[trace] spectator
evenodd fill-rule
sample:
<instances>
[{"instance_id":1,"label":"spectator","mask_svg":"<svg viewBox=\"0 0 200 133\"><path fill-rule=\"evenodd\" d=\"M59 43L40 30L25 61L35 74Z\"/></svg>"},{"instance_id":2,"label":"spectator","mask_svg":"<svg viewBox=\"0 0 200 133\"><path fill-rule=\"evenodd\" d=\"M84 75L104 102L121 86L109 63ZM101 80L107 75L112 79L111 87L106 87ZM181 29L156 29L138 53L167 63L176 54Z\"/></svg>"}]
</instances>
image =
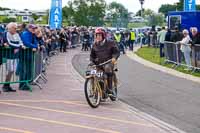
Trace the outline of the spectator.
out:
<instances>
[{"instance_id":1,"label":"spectator","mask_svg":"<svg viewBox=\"0 0 200 133\"><path fill-rule=\"evenodd\" d=\"M0 67L2 65L3 61L3 53L2 49L3 43L3 32L0 32Z\"/></svg>"},{"instance_id":2,"label":"spectator","mask_svg":"<svg viewBox=\"0 0 200 133\"><path fill-rule=\"evenodd\" d=\"M192 55L192 57L196 60L191 61L193 62L191 63L197 67L199 67L199 63L198 63L200 59L200 45L199 47L200 43L200 33L198 33L198 29L196 27L192 27L194 28L191 28L192 38L192 43L191 41L193 50ZM199 44L197 45L195 47L195 44Z\"/></svg>"},{"instance_id":3,"label":"spectator","mask_svg":"<svg viewBox=\"0 0 200 133\"><path fill-rule=\"evenodd\" d=\"M71 44L72 48L75 48L78 41L79 35L79 33L78 33L76 28L75 27L71 33Z\"/></svg>"},{"instance_id":4,"label":"spectator","mask_svg":"<svg viewBox=\"0 0 200 133\"><path fill-rule=\"evenodd\" d=\"M83 40L82 51L85 50L83 51L88 51L89 49L87 48L91 45L89 44L90 42L90 36L88 31L86 30L84 33Z\"/></svg>"},{"instance_id":5,"label":"spectator","mask_svg":"<svg viewBox=\"0 0 200 133\"><path fill-rule=\"evenodd\" d=\"M53 30L52 31L51 41L52 49L54 52L56 50L58 46L58 42L60 38L60 36L56 33L59 31ZM65 49L66 51L66 48Z\"/></svg>"},{"instance_id":6,"label":"spectator","mask_svg":"<svg viewBox=\"0 0 200 133\"><path fill-rule=\"evenodd\" d=\"M130 32L127 30L126 30L124 35L125 37L125 46L126 50L129 44L129 38Z\"/></svg>"},{"instance_id":7,"label":"spectator","mask_svg":"<svg viewBox=\"0 0 200 133\"><path fill-rule=\"evenodd\" d=\"M179 31L178 27L175 27L175 29L171 34L171 39L169 39L173 42L177 42L182 40L183 36L183 34Z\"/></svg>"},{"instance_id":8,"label":"spectator","mask_svg":"<svg viewBox=\"0 0 200 133\"><path fill-rule=\"evenodd\" d=\"M35 33L35 32L38 27L32 24L29 24L28 27L28 29L22 33L21 37L24 44L28 49L22 53L23 58L20 59L20 70L21 68L20 75L20 81L27 81L31 82L33 78L34 74L33 76L34 57L34 52L37 51L38 45L39 47L38 42ZM30 89L28 85L29 84L21 83L20 84L19 89L22 90L28 90Z\"/></svg>"},{"instance_id":9,"label":"spectator","mask_svg":"<svg viewBox=\"0 0 200 133\"><path fill-rule=\"evenodd\" d=\"M50 30L48 28L46 31L46 37L45 44L46 42L47 52L48 56L50 56L50 52L52 51L52 44L51 46L52 39L52 35Z\"/></svg>"},{"instance_id":10,"label":"spectator","mask_svg":"<svg viewBox=\"0 0 200 133\"><path fill-rule=\"evenodd\" d=\"M159 33L158 31L158 35L157 35L160 46L160 57L164 57L164 50L163 52L165 37L166 39L166 33L167 33L164 26L163 28L162 26L162 29Z\"/></svg>"},{"instance_id":11,"label":"spectator","mask_svg":"<svg viewBox=\"0 0 200 133\"><path fill-rule=\"evenodd\" d=\"M175 43L176 42L181 41L183 39L183 35L182 32L180 32L178 27L176 26L174 30L171 31L171 36L170 41ZM183 54L181 53L183 53L181 49L181 45L177 45L178 51L177 55L178 53L178 62L181 63L183 56ZM176 48L174 47L172 47L174 50L174 52Z\"/></svg>"},{"instance_id":12,"label":"spectator","mask_svg":"<svg viewBox=\"0 0 200 133\"><path fill-rule=\"evenodd\" d=\"M169 28L166 33L165 40L166 41L170 42L171 40L171 30Z\"/></svg>"},{"instance_id":13,"label":"spectator","mask_svg":"<svg viewBox=\"0 0 200 133\"><path fill-rule=\"evenodd\" d=\"M178 42L181 44L181 48L180 48L184 55L185 61L188 67L188 68L184 70L191 70L191 60L190 56L191 52L190 44L189 44L191 40L189 35L189 31L185 29L184 31L183 29L183 36L184 36L182 40Z\"/></svg>"},{"instance_id":14,"label":"spectator","mask_svg":"<svg viewBox=\"0 0 200 133\"><path fill-rule=\"evenodd\" d=\"M142 31L143 30L139 31L138 36L139 41L138 41L140 44L141 49L143 45L143 38L145 37Z\"/></svg>"},{"instance_id":15,"label":"spectator","mask_svg":"<svg viewBox=\"0 0 200 133\"><path fill-rule=\"evenodd\" d=\"M2 28L0 28L1 29L0 32L0 69L1 67L1 66L3 62L3 53L2 49L3 43L3 32L4 32L3 28L1 25L0 27L2 27ZM1 94L1 90L0 92Z\"/></svg>"},{"instance_id":16,"label":"spectator","mask_svg":"<svg viewBox=\"0 0 200 133\"><path fill-rule=\"evenodd\" d=\"M60 35L60 40L61 44L60 48L60 52L68 52L66 51L67 45L67 35L64 29L62 29Z\"/></svg>"},{"instance_id":17,"label":"spectator","mask_svg":"<svg viewBox=\"0 0 200 133\"><path fill-rule=\"evenodd\" d=\"M156 46L157 38L156 26L154 25L153 25L150 31L150 41L151 39L150 43L154 48Z\"/></svg>"},{"instance_id":18,"label":"spectator","mask_svg":"<svg viewBox=\"0 0 200 133\"><path fill-rule=\"evenodd\" d=\"M18 61L19 55L20 47L23 47L23 44L21 39L18 33L17 32L17 24L12 22L7 25L8 32L5 33L6 42L4 44L5 47L10 47L10 49L8 49L5 56L6 56L7 60L6 67L8 72L6 76L6 81L5 79L6 84L4 84L3 89L4 92L16 92L16 90L12 89L10 86L9 82L10 82L12 77L14 73L15 71L16 73Z\"/></svg>"},{"instance_id":19,"label":"spectator","mask_svg":"<svg viewBox=\"0 0 200 133\"><path fill-rule=\"evenodd\" d=\"M38 42L39 48L40 48L44 49L44 39L43 34L41 28L38 28L35 30L35 34Z\"/></svg>"},{"instance_id":20,"label":"spectator","mask_svg":"<svg viewBox=\"0 0 200 133\"><path fill-rule=\"evenodd\" d=\"M25 23L18 25L18 27L17 32L21 35L26 29L26 24Z\"/></svg>"},{"instance_id":21,"label":"spectator","mask_svg":"<svg viewBox=\"0 0 200 133\"><path fill-rule=\"evenodd\" d=\"M194 29L193 27L191 31L192 33L192 44L200 44L200 33L199 33L197 28L195 26Z\"/></svg>"},{"instance_id":22,"label":"spectator","mask_svg":"<svg viewBox=\"0 0 200 133\"><path fill-rule=\"evenodd\" d=\"M91 50L93 42L94 42L94 33L92 29L92 27L89 31L90 41L89 46L90 50Z\"/></svg>"}]
</instances>

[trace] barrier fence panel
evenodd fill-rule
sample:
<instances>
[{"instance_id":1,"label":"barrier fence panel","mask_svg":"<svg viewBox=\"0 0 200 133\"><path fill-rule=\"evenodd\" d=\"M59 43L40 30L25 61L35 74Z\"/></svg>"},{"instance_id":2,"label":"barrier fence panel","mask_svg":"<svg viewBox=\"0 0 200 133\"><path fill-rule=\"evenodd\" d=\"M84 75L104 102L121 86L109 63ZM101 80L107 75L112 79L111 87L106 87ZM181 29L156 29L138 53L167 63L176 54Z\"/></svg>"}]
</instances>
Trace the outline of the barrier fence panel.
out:
<instances>
[{"instance_id":1,"label":"barrier fence panel","mask_svg":"<svg viewBox=\"0 0 200 133\"><path fill-rule=\"evenodd\" d=\"M166 61L166 62L173 63L177 65L179 65L181 61L181 59L180 46L177 44L173 42L165 42L164 45L165 43L164 48L165 55Z\"/></svg>"},{"instance_id":2,"label":"barrier fence panel","mask_svg":"<svg viewBox=\"0 0 200 133\"><path fill-rule=\"evenodd\" d=\"M165 42L164 51L165 49L165 59L166 63L171 63L175 64L176 67L181 66L187 67L192 69L193 71L191 72L197 71L195 70L200 70L200 44L195 44L192 46L187 47L190 49L191 47L191 53L189 50L189 55L188 60L191 61L191 65L189 65L185 62L187 62L185 58L184 51L181 50L181 44L179 43L169 42ZM188 52L187 50L186 52Z\"/></svg>"},{"instance_id":3,"label":"barrier fence panel","mask_svg":"<svg viewBox=\"0 0 200 133\"><path fill-rule=\"evenodd\" d=\"M57 55L59 54L60 48L60 42L58 41L51 43L50 56ZM67 45L67 44L66 43L66 45Z\"/></svg>"},{"instance_id":4,"label":"barrier fence panel","mask_svg":"<svg viewBox=\"0 0 200 133\"><path fill-rule=\"evenodd\" d=\"M192 66L199 68L200 68L200 44L194 44L196 45L192 46Z\"/></svg>"},{"instance_id":5,"label":"barrier fence panel","mask_svg":"<svg viewBox=\"0 0 200 133\"><path fill-rule=\"evenodd\" d=\"M47 82L47 78L46 77L43 73L43 68L45 64L44 63L44 58L43 54L44 56L43 50L39 50L41 51L37 51L35 54L35 68L34 72L35 70L35 75L34 79L32 83L33 85L37 85L41 90L42 88L42 87L39 83L39 79L42 79L45 83Z\"/></svg>"},{"instance_id":6,"label":"barrier fence panel","mask_svg":"<svg viewBox=\"0 0 200 133\"><path fill-rule=\"evenodd\" d=\"M42 73L43 63L43 56L42 52L38 51L33 51L33 49L26 48L26 49L19 48L19 49L8 47L0 47L0 76L1 74L0 81L0 85L11 84L15 84L19 83L19 88L23 90L24 89L28 89L31 91L32 91L32 87L29 85L38 79ZM42 87L38 85L40 84L35 84L37 85L41 88Z\"/></svg>"},{"instance_id":7,"label":"barrier fence panel","mask_svg":"<svg viewBox=\"0 0 200 133\"><path fill-rule=\"evenodd\" d=\"M20 87L22 90L25 86L29 88L31 92L32 89L29 84L31 82L34 75L34 69L33 69L35 65L34 58L34 51L33 53L32 49L19 49L8 47L2 47L1 50L1 57L3 61L1 65L1 77L0 84L9 84L20 83Z\"/></svg>"}]
</instances>

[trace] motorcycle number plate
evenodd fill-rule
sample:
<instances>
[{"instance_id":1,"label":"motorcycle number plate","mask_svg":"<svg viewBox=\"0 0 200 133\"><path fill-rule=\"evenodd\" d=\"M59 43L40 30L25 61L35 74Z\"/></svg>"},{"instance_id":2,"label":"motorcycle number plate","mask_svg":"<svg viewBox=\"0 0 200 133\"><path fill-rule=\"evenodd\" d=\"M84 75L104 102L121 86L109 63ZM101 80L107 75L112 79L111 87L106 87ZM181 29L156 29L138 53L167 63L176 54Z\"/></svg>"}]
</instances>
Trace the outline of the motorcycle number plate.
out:
<instances>
[{"instance_id":1,"label":"motorcycle number plate","mask_svg":"<svg viewBox=\"0 0 200 133\"><path fill-rule=\"evenodd\" d=\"M93 75L97 73L97 71L95 70L91 70L91 74Z\"/></svg>"}]
</instances>

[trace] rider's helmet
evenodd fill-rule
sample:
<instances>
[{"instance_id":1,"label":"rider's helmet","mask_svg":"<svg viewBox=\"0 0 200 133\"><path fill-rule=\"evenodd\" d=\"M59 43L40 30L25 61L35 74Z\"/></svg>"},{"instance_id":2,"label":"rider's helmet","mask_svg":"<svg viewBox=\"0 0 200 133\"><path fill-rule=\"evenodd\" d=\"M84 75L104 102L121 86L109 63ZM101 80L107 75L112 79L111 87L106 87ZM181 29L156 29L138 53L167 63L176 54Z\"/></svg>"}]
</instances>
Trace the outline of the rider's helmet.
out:
<instances>
[{"instance_id":1,"label":"rider's helmet","mask_svg":"<svg viewBox=\"0 0 200 133\"><path fill-rule=\"evenodd\" d=\"M95 31L95 35L100 34L102 34L103 39L107 38L106 37L106 33L103 28L97 28Z\"/></svg>"}]
</instances>

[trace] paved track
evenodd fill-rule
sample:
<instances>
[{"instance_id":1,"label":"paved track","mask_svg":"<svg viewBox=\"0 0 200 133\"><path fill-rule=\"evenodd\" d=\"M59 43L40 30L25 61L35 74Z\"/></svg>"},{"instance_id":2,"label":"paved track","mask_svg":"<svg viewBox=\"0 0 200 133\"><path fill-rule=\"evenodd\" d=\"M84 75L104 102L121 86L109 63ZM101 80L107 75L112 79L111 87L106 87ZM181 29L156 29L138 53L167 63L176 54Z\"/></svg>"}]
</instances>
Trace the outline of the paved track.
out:
<instances>
[{"instance_id":1,"label":"paved track","mask_svg":"<svg viewBox=\"0 0 200 133\"><path fill-rule=\"evenodd\" d=\"M200 84L184 79L178 78L174 76L166 74L150 68L148 68L133 60L132 60L126 56L121 56L120 60L118 65L120 70L118 74L120 79L121 85L119 92L119 96L121 100L130 105L135 107L140 110L145 112L161 120L177 127L189 133L200 133ZM82 74L83 74L86 67L88 58L89 58L88 54L80 54L74 57L74 61L73 62L77 70Z\"/></svg>"}]
</instances>

